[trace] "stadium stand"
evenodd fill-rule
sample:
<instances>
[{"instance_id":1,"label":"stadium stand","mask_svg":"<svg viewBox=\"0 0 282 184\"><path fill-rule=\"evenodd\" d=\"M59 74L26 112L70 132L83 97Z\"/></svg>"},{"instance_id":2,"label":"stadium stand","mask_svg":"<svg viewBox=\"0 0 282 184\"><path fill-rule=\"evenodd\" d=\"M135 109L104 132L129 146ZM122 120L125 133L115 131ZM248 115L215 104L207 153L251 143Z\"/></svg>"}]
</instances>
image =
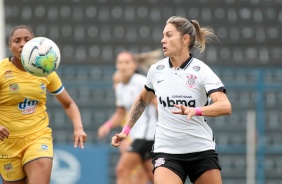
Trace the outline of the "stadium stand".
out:
<instances>
[{"instance_id":1,"label":"stadium stand","mask_svg":"<svg viewBox=\"0 0 282 184\"><path fill-rule=\"evenodd\" d=\"M66 88L77 103L81 111L84 125L88 135L88 140L94 144L109 144L111 136L119 130L113 130L106 140L97 140L97 129L114 112L115 99L111 79L114 69L114 60L117 53L122 50L127 49L136 52L150 51L161 47L162 30L167 18L173 15L185 16L190 19L196 19L203 25L212 26L222 42L207 46L206 53L201 54L196 51L192 54L210 65L223 81L227 88L227 94L233 104L233 115L214 118L208 118L208 123L214 130L222 167L223 184L246 184L246 118L248 110L255 110L258 118L262 116L262 120L257 119L258 137L261 129L265 133L257 141L263 141L264 150L262 159L263 169L257 168L257 183L276 184L282 184L282 159L281 155L282 139L282 117L281 113L282 99L282 71L281 67L282 49L281 45L282 37L282 0L212 0L152 0L144 1L122 0L118 1L102 0L75 0L65 1L47 0L43 1L29 0L21 0L17 1L5 0L5 7L6 25L5 30L7 38L12 27L21 24L26 24L32 27L37 35L48 37L59 45L62 55L62 63L58 70L58 74L62 79ZM50 126L54 129L53 133L55 143L72 143L72 125L58 103L52 96L48 95L48 110L50 117ZM118 151L111 151L109 170L111 177L110 184L115 184L114 169L119 156ZM264 177L259 177L262 172ZM261 154L258 149L257 154Z\"/></svg>"}]
</instances>

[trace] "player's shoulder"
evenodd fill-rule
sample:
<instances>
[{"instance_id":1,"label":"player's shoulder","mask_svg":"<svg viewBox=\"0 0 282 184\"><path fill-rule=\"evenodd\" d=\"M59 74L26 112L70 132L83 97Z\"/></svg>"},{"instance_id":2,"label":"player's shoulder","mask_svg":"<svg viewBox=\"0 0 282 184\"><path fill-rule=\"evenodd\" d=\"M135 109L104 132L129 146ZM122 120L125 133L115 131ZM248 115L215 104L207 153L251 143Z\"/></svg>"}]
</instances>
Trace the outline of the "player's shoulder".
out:
<instances>
[{"instance_id":1,"label":"player's shoulder","mask_svg":"<svg viewBox=\"0 0 282 184\"><path fill-rule=\"evenodd\" d=\"M3 74L4 73L8 74L6 73L9 72L8 70L7 72L8 68L11 68L7 66L10 65L9 59L7 58L6 58L0 61L0 72Z\"/></svg>"},{"instance_id":2,"label":"player's shoulder","mask_svg":"<svg viewBox=\"0 0 282 184\"><path fill-rule=\"evenodd\" d=\"M8 63L9 65L9 58L5 58L5 59L0 60L0 67L3 67L7 65Z\"/></svg>"},{"instance_id":3,"label":"player's shoulder","mask_svg":"<svg viewBox=\"0 0 282 184\"><path fill-rule=\"evenodd\" d=\"M192 69L197 72L206 72L210 70L210 67L205 63L201 60L193 57L193 59L191 65Z\"/></svg>"},{"instance_id":4,"label":"player's shoulder","mask_svg":"<svg viewBox=\"0 0 282 184\"><path fill-rule=\"evenodd\" d=\"M138 73L134 73L132 77L134 80L145 79L146 79L146 76Z\"/></svg>"},{"instance_id":5,"label":"player's shoulder","mask_svg":"<svg viewBox=\"0 0 282 184\"><path fill-rule=\"evenodd\" d=\"M124 83L120 82L116 85L115 90L116 94L117 93L121 91L122 91L123 84Z\"/></svg>"},{"instance_id":6,"label":"player's shoulder","mask_svg":"<svg viewBox=\"0 0 282 184\"><path fill-rule=\"evenodd\" d=\"M60 78L57 73L56 71L52 72L51 74L47 75L46 79L49 81L52 81L54 79L55 80L60 79Z\"/></svg>"},{"instance_id":7,"label":"player's shoulder","mask_svg":"<svg viewBox=\"0 0 282 184\"><path fill-rule=\"evenodd\" d=\"M150 71L151 70L162 70L168 67L169 67L169 58L167 57L163 59L151 65Z\"/></svg>"},{"instance_id":8,"label":"player's shoulder","mask_svg":"<svg viewBox=\"0 0 282 184\"><path fill-rule=\"evenodd\" d=\"M138 73L134 73L132 77L131 78L130 83L131 85L136 84L142 84L143 86L143 84L146 80L147 79L146 76Z\"/></svg>"}]
</instances>

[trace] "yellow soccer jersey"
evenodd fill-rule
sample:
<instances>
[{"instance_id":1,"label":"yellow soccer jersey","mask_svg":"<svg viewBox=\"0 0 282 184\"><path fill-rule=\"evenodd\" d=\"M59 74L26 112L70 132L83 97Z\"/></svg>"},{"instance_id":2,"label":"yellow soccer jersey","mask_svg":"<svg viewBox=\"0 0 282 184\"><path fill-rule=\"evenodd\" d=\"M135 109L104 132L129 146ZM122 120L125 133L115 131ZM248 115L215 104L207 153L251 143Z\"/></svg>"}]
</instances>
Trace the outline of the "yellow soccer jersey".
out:
<instances>
[{"instance_id":1,"label":"yellow soccer jersey","mask_svg":"<svg viewBox=\"0 0 282 184\"><path fill-rule=\"evenodd\" d=\"M61 81L56 72L54 72L46 77L37 77L32 75L27 72L22 71L17 68L6 58L0 62L0 111L1 109L0 118L0 126L5 126L10 132L10 138L28 135L38 131L48 126L49 124L49 119L46 110L46 89L53 94L56 95L62 92L64 88Z\"/></svg>"}]
</instances>

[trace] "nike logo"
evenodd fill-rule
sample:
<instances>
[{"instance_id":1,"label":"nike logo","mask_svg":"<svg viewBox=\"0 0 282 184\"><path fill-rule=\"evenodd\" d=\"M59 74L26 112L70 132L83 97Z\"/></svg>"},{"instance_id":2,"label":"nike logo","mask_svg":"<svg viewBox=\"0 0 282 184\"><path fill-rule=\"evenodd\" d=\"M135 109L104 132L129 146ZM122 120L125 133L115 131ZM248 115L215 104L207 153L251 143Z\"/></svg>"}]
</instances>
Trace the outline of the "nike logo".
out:
<instances>
[{"instance_id":1,"label":"nike logo","mask_svg":"<svg viewBox=\"0 0 282 184\"><path fill-rule=\"evenodd\" d=\"M165 80L158 80L157 83L159 83Z\"/></svg>"}]
</instances>

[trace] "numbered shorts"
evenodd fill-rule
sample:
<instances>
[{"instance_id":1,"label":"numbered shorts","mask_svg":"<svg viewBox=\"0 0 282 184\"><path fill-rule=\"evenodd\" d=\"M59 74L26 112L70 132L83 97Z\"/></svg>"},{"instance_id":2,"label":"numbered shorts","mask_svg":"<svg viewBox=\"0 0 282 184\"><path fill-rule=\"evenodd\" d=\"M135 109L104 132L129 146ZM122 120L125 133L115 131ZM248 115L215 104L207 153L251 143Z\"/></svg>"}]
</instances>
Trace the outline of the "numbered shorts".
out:
<instances>
[{"instance_id":1,"label":"numbered shorts","mask_svg":"<svg viewBox=\"0 0 282 184\"><path fill-rule=\"evenodd\" d=\"M152 156L152 162L154 166L153 173L157 167L164 167L172 171L180 177L184 184L188 175L189 179L193 183L206 171L213 169L217 169L221 170L221 168L218 162L218 154L214 151L216 150L208 150L206 151L193 153L183 154L177 154L157 153L153 153Z\"/></svg>"},{"instance_id":2,"label":"numbered shorts","mask_svg":"<svg viewBox=\"0 0 282 184\"><path fill-rule=\"evenodd\" d=\"M5 141L0 141L0 173L2 177L5 181L15 181L20 180L26 177L26 175L23 169L24 165L36 159L45 157L49 158L53 158L53 149L52 136L52 132L50 128L47 128L37 133L26 136L18 138L10 138L3 140Z\"/></svg>"},{"instance_id":3,"label":"numbered shorts","mask_svg":"<svg viewBox=\"0 0 282 184\"><path fill-rule=\"evenodd\" d=\"M128 147L127 151L132 152L134 152L140 155L143 160L146 160L151 158L152 148L152 147L154 143L154 141L152 140L139 139L135 139L132 144Z\"/></svg>"}]
</instances>

